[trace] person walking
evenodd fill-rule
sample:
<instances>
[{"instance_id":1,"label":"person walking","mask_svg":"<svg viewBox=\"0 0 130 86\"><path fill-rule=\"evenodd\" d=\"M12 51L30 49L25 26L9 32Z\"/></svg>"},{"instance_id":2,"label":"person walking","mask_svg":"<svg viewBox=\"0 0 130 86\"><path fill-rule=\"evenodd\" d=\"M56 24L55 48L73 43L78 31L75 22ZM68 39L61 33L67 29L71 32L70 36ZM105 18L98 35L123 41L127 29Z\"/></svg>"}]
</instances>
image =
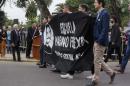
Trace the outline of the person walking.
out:
<instances>
[{"instance_id":1,"label":"person walking","mask_svg":"<svg viewBox=\"0 0 130 86\"><path fill-rule=\"evenodd\" d=\"M18 57L17 61L19 61L20 63L21 59L20 54L20 50L19 45L20 47L20 41L19 28L17 24L14 24L13 29L15 29L11 31L11 41L12 51L13 57L13 61L16 61L15 51L16 53L17 51L17 57Z\"/></svg>"},{"instance_id":2,"label":"person walking","mask_svg":"<svg viewBox=\"0 0 130 86\"><path fill-rule=\"evenodd\" d=\"M46 17L45 17L42 22L41 29L41 41L42 41L40 49L40 63L39 67L42 68L46 68L46 58L45 60L46 56L45 58L44 44L44 31L45 27L48 22L48 18Z\"/></svg>"},{"instance_id":3,"label":"person walking","mask_svg":"<svg viewBox=\"0 0 130 86\"><path fill-rule=\"evenodd\" d=\"M94 67L95 71L94 76L92 79L92 84L95 86L99 86L100 76L99 77L101 69L101 68L109 75L110 79L109 85L110 84L112 84L114 80L116 73L104 62L103 58L105 50L108 44L108 40L109 24L109 14L105 8L104 9L105 5L105 1L103 0L95 0L94 5L97 10L98 10L97 15L96 22L95 20L94 33L94 45L93 49L94 53Z\"/></svg>"},{"instance_id":4,"label":"person walking","mask_svg":"<svg viewBox=\"0 0 130 86\"><path fill-rule=\"evenodd\" d=\"M32 48L33 38L36 31L35 31L37 28L36 23L34 23L33 22L32 27L28 28L27 37L27 45L26 54L26 58L32 58L30 56Z\"/></svg>"},{"instance_id":5,"label":"person walking","mask_svg":"<svg viewBox=\"0 0 130 86\"><path fill-rule=\"evenodd\" d=\"M128 28L124 30L124 33L127 35L128 39L127 47L123 58L122 59L121 65L119 70L117 71L123 74L124 73L129 59L130 55L130 21L128 24ZM129 3L128 9L130 12L130 5Z\"/></svg>"}]
</instances>

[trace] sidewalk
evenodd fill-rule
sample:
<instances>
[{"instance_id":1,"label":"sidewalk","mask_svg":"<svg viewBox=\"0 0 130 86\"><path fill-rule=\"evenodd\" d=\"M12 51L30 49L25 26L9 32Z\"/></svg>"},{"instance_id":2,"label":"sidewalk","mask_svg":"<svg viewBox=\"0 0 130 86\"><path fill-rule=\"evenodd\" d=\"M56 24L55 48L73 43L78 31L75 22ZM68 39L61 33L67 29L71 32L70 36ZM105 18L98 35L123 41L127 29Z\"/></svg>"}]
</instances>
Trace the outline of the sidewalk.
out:
<instances>
[{"instance_id":1,"label":"sidewalk","mask_svg":"<svg viewBox=\"0 0 130 86\"><path fill-rule=\"evenodd\" d=\"M21 53L21 58L22 62L38 62L38 60L34 59L27 59L25 54L23 53ZM0 61L13 61L13 57L12 54L6 54L5 57L0 57ZM17 55L16 56L17 58Z\"/></svg>"}]
</instances>

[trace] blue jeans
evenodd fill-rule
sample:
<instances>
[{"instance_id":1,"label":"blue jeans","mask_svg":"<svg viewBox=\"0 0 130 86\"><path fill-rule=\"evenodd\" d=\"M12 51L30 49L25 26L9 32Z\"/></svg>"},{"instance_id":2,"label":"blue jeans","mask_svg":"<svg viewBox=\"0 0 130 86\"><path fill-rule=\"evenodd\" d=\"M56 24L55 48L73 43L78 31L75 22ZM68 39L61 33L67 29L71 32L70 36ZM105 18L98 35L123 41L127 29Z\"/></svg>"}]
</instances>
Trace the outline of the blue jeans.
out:
<instances>
[{"instance_id":1,"label":"blue jeans","mask_svg":"<svg viewBox=\"0 0 130 86\"><path fill-rule=\"evenodd\" d=\"M7 52L9 53L10 52L11 54L11 40L7 40Z\"/></svg>"},{"instance_id":2,"label":"blue jeans","mask_svg":"<svg viewBox=\"0 0 130 86\"><path fill-rule=\"evenodd\" d=\"M130 36L128 36L128 42L126 51L124 56L122 60L121 68L124 70L125 70L127 64L130 56Z\"/></svg>"},{"instance_id":3,"label":"blue jeans","mask_svg":"<svg viewBox=\"0 0 130 86\"><path fill-rule=\"evenodd\" d=\"M42 44L40 48L40 64L43 65L44 65L46 61L45 60L45 55L44 48L44 44Z\"/></svg>"}]
</instances>

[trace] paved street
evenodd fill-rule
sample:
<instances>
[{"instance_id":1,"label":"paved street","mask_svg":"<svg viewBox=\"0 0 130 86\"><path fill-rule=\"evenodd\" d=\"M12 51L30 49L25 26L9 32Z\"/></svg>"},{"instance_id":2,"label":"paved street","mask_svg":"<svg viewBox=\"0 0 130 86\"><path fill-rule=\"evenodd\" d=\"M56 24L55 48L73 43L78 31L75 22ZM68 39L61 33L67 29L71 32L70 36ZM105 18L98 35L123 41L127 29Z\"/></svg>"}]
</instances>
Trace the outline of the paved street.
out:
<instances>
[{"instance_id":1,"label":"paved street","mask_svg":"<svg viewBox=\"0 0 130 86\"><path fill-rule=\"evenodd\" d=\"M88 75L90 75L90 73L89 72L85 72L80 74L76 74L74 78L74 80L68 80L60 79L59 74L52 73L50 70L50 68L44 69L39 69L35 61L26 61L24 57L24 61L26 62L14 62L10 60L5 60L7 61L1 60L0 61L0 86L86 86L87 80L84 78ZM115 83L112 85L108 85L109 79L109 77L103 72L102 71L101 76L102 86L130 86L130 62L128 66L127 65L127 70L125 74L119 74L116 76ZM115 62L109 62L109 64L113 67L117 65L117 63Z\"/></svg>"}]
</instances>

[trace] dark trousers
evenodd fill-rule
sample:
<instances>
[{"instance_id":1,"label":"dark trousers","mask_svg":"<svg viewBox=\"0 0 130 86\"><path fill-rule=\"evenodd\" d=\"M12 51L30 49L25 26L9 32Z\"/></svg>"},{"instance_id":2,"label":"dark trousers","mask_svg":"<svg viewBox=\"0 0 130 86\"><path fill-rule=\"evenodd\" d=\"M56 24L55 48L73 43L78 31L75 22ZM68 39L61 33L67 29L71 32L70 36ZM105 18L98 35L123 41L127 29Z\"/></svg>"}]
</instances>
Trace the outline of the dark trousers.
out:
<instances>
[{"instance_id":1,"label":"dark trousers","mask_svg":"<svg viewBox=\"0 0 130 86\"><path fill-rule=\"evenodd\" d=\"M21 61L20 52L19 46L14 46L16 47L12 47L13 59L15 61L16 61L15 51L16 53L17 51L17 55L18 59L17 60L20 61Z\"/></svg>"},{"instance_id":2,"label":"dark trousers","mask_svg":"<svg viewBox=\"0 0 130 86\"><path fill-rule=\"evenodd\" d=\"M113 56L111 55L114 51L115 50L118 55L119 63L120 65L122 61L121 52L120 46L115 45L111 45L111 43L108 48L107 57L105 58L105 62L108 62L108 59L111 59L109 58L113 59L115 59L111 57Z\"/></svg>"},{"instance_id":3,"label":"dark trousers","mask_svg":"<svg viewBox=\"0 0 130 86\"><path fill-rule=\"evenodd\" d=\"M32 42L27 42L27 43L26 56L28 58L30 58L31 50L32 46Z\"/></svg>"},{"instance_id":4,"label":"dark trousers","mask_svg":"<svg viewBox=\"0 0 130 86\"><path fill-rule=\"evenodd\" d=\"M124 71L125 69L127 64L130 56L130 36L129 36L127 48L124 56L122 60L122 62L121 66Z\"/></svg>"},{"instance_id":5,"label":"dark trousers","mask_svg":"<svg viewBox=\"0 0 130 86\"><path fill-rule=\"evenodd\" d=\"M44 45L43 43L40 48L40 63L41 65L45 65L46 63L45 58Z\"/></svg>"},{"instance_id":6,"label":"dark trousers","mask_svg":"<svg viewBox=\"0 0 130 86\"><path fill-rule=\"evenodd\" d=\"M93 75L95 73L94 70L94 63L91 68L91 74Z\"/></svg>"}]
</instances>

